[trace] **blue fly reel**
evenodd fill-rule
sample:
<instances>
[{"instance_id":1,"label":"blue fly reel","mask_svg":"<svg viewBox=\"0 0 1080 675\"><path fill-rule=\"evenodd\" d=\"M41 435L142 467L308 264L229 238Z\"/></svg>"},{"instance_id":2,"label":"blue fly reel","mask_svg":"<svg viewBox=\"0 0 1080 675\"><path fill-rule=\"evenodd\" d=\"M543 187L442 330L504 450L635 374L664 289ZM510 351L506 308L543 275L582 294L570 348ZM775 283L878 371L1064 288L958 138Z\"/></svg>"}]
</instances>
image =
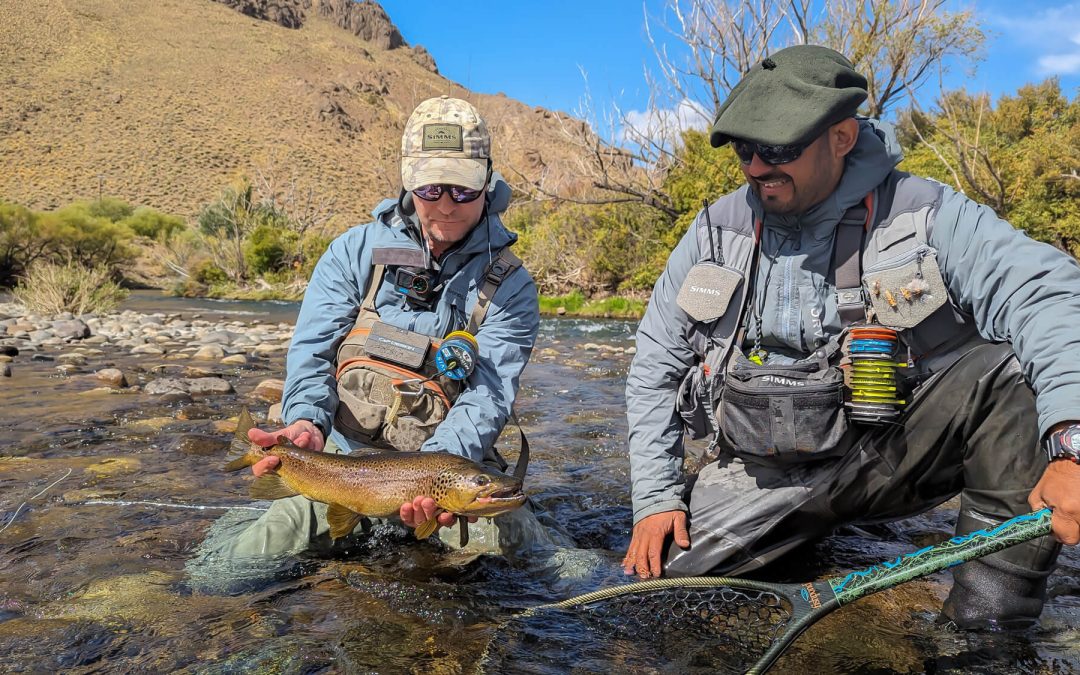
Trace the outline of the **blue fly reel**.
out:
<instances>
[{"instance_id":1,"label":"blue fly reel","mask_svg":"<svg viewBox=\"0 0 1080 675\"><path fill-rule=\"evenodd\" d=\"M464 331L455 331L446 336L435 353L435 365L441 375L456 381L465 380L475 368L477 360L478 346L476 339L470 334Z\"/></svg>"}]
</instances>

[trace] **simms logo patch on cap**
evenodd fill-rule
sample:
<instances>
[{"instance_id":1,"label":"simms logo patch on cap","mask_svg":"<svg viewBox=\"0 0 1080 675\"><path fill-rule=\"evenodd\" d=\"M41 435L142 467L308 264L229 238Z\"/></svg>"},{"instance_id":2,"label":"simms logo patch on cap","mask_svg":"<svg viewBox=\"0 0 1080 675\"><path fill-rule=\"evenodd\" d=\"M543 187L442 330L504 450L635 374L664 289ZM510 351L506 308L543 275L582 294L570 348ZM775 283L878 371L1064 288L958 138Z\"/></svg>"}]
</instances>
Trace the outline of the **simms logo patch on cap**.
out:
<instances>
[{"instance_id":1,"label":"simms logo patch on cap","mask_svg":"<svg viewBox=\"0 0 1080 675\"><path fill-rule=\"evenodd\" d=\"M461 125L440 123L441 124L427 124L423 126L422 151L442 150L463 151L463 137Z\"/></svg>"}]
</instances>

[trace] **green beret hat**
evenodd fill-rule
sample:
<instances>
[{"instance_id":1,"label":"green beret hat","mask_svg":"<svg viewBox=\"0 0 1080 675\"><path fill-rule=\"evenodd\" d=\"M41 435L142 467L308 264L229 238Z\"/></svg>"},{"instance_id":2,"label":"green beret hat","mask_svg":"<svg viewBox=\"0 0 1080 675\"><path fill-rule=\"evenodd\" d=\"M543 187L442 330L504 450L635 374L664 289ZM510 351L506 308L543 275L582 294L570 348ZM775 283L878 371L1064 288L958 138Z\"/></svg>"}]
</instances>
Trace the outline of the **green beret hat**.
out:
<instances>
[{"instance_id":1,"label":"green beret hat","mask_svg":"<svg viewBox=\"0 0 1080 675\"><path fill-rule=\"evenodd\" d=\"M867 97L867 80L855 71L851 63L844 56L829 48L812 45L797 45L780 50L752 67L732 90L719 109L710 133L710 142L713 147L720 147L734 138L763 144L782 145L807 143L813 141L830 126L855 114L859 106Z\"/></svg>"}]
</instances>

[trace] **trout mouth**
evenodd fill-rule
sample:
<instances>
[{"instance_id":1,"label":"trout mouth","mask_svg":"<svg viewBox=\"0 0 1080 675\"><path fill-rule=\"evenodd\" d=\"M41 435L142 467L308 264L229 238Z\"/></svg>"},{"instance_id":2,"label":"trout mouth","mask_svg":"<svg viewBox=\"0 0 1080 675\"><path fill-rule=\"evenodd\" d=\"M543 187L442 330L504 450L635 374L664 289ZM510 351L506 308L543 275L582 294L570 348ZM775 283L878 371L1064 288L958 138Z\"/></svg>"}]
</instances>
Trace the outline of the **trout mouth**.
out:
<instances>
[{"instance_id":1,"label":"trout mouth","mask_svg":"<svg viewBox=\"0 0 1080 675\"><path fill-rule=\"evenodd\" d=\"M491 516L511 511L523 505L526 500L526 496L519 487L512 487L494 490L486 495L477 495L468 511L474 515Z\"/></svg>"}]
</instances>

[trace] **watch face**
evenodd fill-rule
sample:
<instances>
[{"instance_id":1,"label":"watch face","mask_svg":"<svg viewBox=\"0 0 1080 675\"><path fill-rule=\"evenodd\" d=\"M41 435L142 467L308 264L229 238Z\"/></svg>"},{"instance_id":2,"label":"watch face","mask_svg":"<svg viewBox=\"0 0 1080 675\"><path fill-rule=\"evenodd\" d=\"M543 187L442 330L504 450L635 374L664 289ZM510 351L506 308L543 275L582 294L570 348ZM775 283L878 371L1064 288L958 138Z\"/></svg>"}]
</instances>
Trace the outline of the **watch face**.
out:
<instances>
[{"instance_id":1,"label":"watch face","mask_svg":"<svg viewBox=\"0 0 1080 675\"><path fill-rule=\"evenodd\" d=\"M1061 431L1059 437L1062 448L1072 452L1075 456L1080 456L1080 426L1071 426Z\"/></svg>"}]
</instances>

